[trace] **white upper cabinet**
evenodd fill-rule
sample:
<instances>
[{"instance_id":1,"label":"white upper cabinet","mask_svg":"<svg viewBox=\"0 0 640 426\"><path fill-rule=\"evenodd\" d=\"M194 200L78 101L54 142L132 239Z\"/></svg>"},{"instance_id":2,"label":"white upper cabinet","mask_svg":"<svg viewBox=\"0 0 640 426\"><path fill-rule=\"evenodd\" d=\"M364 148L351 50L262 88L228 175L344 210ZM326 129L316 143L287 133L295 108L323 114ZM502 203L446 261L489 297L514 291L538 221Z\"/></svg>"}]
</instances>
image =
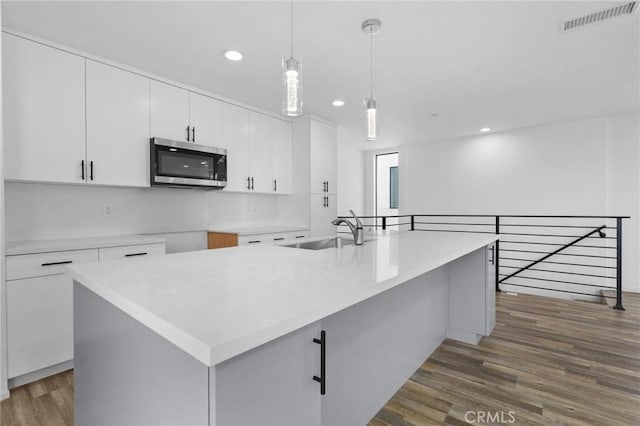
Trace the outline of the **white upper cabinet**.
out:
<instances>
[{"instance_id":1,"label":"white upper cabinet","mask_svg":"<svg viewBox=\"0 0 640 426\"><path fill-rule=\"evenodd\" d=\"M230 191L246 191L250 189L249 172L249 111L243 108L237 107L233 105L224 103L222 107L222 148L227 149L227 185L225 190Z\"/></svg>"},{"instance_id":2,"label":"white upper cabinet","mask_svg":"<svg viewBox=\"0 0 640 426\"><path fill-rule=\"evenodd\" d=\"M313 193L322 193L335 194L337 190L337 129L333 126L314 119L310 119L310 192Z\"/></svg>"},{"instance_id":3,"label":"white upper cabinet","mask_svg":"<svg viewBox=\"0 0 640 426\"><path fill-rule=\"evenodd\" d=\"M275 119L265 115L251 111L249 114L249 157L250 185L252 191L265 193L269 192L273 192L273 171L272 156L273 124Z\"/></svg>"},{"instance_id":4,"label":"white upper cabinet","mask_svg":"<svg viewBox=\"0 0 640 426\"><path fill-rule=\"evenodd\" d=\"M272 150L274 183L273 192L281 194L287 194L292 192L292 131L290 123L280 120L275 120L273 126L273 137Z\"/></svg>"},{"instance_id":5,"label":"white upper cabinet","mask_svg":"<svg viewBox=\"0 0 640 426\"><path fill-rule=\"evenodd\" d=\"M5 177L10 180L68 183L84 183L117 186L147 187L149 183L149 139L155 137L199 144L227 149L227 191L287 194L292 192L292 157L291 122L231 104L132 72L7 33L3 38Z\"/></svg>"},{"instance_id":6,"label":"white upper cabinet","mask_svg":"<svg viewBox=\"0 0 640 426\"><path fill-rule=\"evenodd\" d=\"M87 60L86 80L87 126L87 139L88 183L114 185L149 186L149 119L150 115L149 100L149 79L144 77L93 61Z\"/></svg>"},{"instance_id":7,"label":"white upper cabinet","mask_svg":"<svg viewBox=\"0 0 640 426\"><path fill-rule=\"evenodd\" d=\"M189 103L191 134L191 142L214 147L221 147L222 143L222 103L215 99L192 92L189 92Z\"/></svg>"},{"instance_id":8,"label":"white upper cabinet","mask_svg":"<svg viewBox=\"0 0 640 426\"><path fill-rule=\"evenodd\" d=\"M156 137L170 139L178 141L191 141L192 133L189 121L189 93L187 90L153 80L150 80L150 107L151 105L150 129L151 137Z\"/></svg>"},{"instance_id":9,"label":"white upper cabinet","mask_svg":"<svg viewBox=\"0 0 640 426\"><path fill-rule=\"evenodd\" d=\"M3 39L4 144L5 148L5 178L10 179L53 182L82 182L82 163L85 159L85 58L74 55L5 33Z\"/></svg>"}]
</instances>

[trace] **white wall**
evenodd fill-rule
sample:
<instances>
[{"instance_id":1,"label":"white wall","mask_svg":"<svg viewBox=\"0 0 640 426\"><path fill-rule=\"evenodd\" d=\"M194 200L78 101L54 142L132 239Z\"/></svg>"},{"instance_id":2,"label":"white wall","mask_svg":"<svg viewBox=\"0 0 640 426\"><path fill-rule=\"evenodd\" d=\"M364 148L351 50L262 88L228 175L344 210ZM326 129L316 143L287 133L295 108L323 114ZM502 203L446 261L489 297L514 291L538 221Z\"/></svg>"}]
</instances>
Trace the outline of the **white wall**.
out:
<instances>
[{"instance_id":1,"label":"white wall","mask_svg":"<svg viewBox=\"0 0 640 426\"><path fill-rule=\"evenodd\" d=\"M625 222L623 282L625 290L640 291L639 233L638 228L640 186L639 115L635 113L611 117L602 117L522 129L509 132L415 144L400 147L400 213L483 214L629 215L633 218ZM366 192L371 192L370 181Z\"/></svg>"},{"instance_id":2,"label":"white wall","mask_svg":"<svg viewBox=\"0 0 640 426\"><path fill-rule=\"evenodd\" d=\"M5 303L6 299L5 266L5 259L3 255L0 261L0 400L8 396L7 365L6 354L6 312ZM4 158L3 153L2 108L2 86L0 83L0 253L4 253L5 241L5 231L4 214L5 208L4 185ZM2 52L1 48L2 44L2 35L0 32L0 81L2 81ZM2 6L0 2L0 22L2 19Z\"/></svg>"},{"instance_id":3,"label":"white wall","mask_svg":"<svg viewBox=\"0 0 640 426\"><path fill-rule=\"evenodd\" d=\"M130 234L159 234L167 238L167 251L172 252L207 248L205 230L219 226L249 226L278 222L278 197L270 195L227 193L216 191L206 191L162 188L122 188L81 185L60 185L25 183L7 183L5 196L6 208L6 240L11 241ZM111 205L112 216L104 216L104 205Z\"/></svg>"}]
</instances>

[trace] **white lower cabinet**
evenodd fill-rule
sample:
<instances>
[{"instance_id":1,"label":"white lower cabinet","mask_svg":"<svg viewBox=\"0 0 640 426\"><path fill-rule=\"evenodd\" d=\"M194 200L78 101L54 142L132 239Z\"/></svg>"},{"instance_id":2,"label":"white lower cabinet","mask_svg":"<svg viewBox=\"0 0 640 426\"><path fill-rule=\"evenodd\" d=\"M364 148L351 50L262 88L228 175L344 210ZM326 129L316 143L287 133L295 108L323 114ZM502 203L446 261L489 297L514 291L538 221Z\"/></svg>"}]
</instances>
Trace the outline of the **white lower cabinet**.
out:
<instances>
[{"instance_id":1,"label":"white lower cabinet","mask_svg":"<svg viewBox=\"0 0 640 426\"><path fill-rule=\"evenodd\" d=\"M14 380L14 386L44 377L55 372L56 365L73 361L73 303L72 280L65 272L65 265L70 264L139 256L165 254L165 243L135 245L74 250L7 256L7 332L8 378Z\"/></svg>"},{"instance_id":2,"label":"white lower cabinet","mask_svg":"<svg viewBox=\"0 0 640 426\"><path fill-rule=\"evenodd\" d=\"M335 235L337 231L337 227L331 223L337 218L337 210L336 195L318 194L310 194L310 221L311 237L316 237L330 235Z\"/></svg>"},{"instance_id":3,"label":"white lower cabinet","mask_svg":"<svg viewBox=\"0 0 640 426\"><path fill-rule=\"evenodd\" d=\"M72 282L66 275L54 275L10 281L7 282L8 370L8 377L12 378L73 359L73 337Z\"/></svg>"},{"instance_id":4,"label":"white lower cabinet","mask_svg":"<svg viewBox=\"0 0 640 426\"><path fill-rule=\"evenodd\" d=\"M267 425L299 425L312 426L321 424L321 405L320 384L313 380L313 376L321 376L320 365L321 346L313 341L320 338L320 323L316 322L237 357L215 367L214 387L216 396L215 407L215 424L228 426Z\"/></svg>"},{"instance_id":5,"label":"white lower cabinet","mask_svg":"<svg viewBox=\"0 0 640 426\"><path fill-rule=\"evenodd\" d=\"M267 234L245 235L238 236L238 246L252 244L271 243L281 241L286 241L298 239L307 238L309 235L308 231L299 231L295 232L290 232Z\"/></svg>"}]
</instances>

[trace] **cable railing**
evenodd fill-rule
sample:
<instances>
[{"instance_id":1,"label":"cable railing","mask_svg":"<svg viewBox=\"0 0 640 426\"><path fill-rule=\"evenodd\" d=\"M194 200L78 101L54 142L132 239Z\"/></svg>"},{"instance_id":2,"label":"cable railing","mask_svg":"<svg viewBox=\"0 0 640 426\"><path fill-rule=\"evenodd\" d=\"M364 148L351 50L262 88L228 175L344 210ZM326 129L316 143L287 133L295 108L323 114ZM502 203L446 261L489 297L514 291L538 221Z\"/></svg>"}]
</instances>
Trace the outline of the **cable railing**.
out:
<instances>
[{"instance_id":1,"label":"cable railing","mask_svg":"<svg viewBox=\"0 0 640 426\"><path fill-rule=\"evenodd\" d=\"M615 299L614 309L624 310L622 303L622 223L630 216L523 215L483 215L416 214L412 215L377 216L360 216L365 228L383 230L389 229L428 232L440 232L498 234L500 238L496 245L496 291L526 289L537 294L545 295L561 293L574 295L580 298L608 298ZM616 296L609 296L608 290L614 291ZM340 233L346 232L339 228Z\"/></svg>"}]
</instances>

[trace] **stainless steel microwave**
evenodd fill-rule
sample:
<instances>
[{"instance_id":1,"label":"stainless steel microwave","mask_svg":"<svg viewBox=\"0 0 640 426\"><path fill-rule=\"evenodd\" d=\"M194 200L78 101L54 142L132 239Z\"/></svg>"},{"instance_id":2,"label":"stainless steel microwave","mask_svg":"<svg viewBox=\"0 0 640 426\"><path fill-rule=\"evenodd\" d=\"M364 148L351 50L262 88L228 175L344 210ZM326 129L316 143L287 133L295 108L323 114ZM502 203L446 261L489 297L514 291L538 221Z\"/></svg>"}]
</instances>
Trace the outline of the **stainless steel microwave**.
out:
<instances>
[{"instance_id":1,"label":"stainless steel microwave","mask_svg":"<svg viewBox=\"0 0 640 426\"><path fill-rule=\"evenodd\" d=\"M223 189L227 183L227 154L226 149L154 137L150 142L150 180L151 186L155 186L210 189Z\"/></svg>"}]
</instances>

